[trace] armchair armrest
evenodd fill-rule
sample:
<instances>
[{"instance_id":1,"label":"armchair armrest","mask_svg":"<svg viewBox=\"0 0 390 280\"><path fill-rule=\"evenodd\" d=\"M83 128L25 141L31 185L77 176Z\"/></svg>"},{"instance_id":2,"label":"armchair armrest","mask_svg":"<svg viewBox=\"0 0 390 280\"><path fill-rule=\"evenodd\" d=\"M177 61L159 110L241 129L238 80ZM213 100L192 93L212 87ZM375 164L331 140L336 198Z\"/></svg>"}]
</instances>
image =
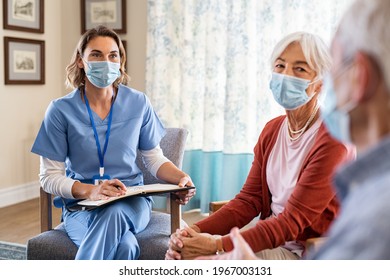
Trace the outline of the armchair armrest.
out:
<instances>
[{"instance_id":1,"label":"armchair armrest","mask_svg":"<svg viewBox=\"0 0 390 280\"><path fill-rule=\"evenodd\" d=\"M51 194L44 191L41 186L40 191L40 216L41 228L41 232L44 232L52 229L52 196Z\"/></svg>"},{"instance_id":2,"label":"armchair armrest","mask_svg":"<svg viewBox=\"0 0 390 280\"><path fill-rule=\"evenodd\" d=\"M318 250L319 247L326 241L326 237L317 237L313 238L310 238L306 240L306 249L308 252L312 252Z\"/></svg>"},{"instance_id":3,"label":"armchair armrest","mask_svg":"<svg viewBox=\"0 0 390 280\"><path fill-rule=\"evenodd\" d=\"M221 208L230 201L228 200L223 200L225 201L220 201L210 202L209 205L209 213L210 215L215 212Z\"/></svg>"}]
</instances>

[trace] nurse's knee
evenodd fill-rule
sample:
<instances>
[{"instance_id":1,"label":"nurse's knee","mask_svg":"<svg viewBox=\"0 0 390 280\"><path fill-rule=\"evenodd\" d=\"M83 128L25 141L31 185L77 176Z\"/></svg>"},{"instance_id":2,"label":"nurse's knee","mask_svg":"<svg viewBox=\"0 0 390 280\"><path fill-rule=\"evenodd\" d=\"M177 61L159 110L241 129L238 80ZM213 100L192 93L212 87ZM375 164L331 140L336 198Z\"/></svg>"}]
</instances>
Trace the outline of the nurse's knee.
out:
<instances>
[{"instance_id":1,"label":"nurse's knee","mask_svg":"<svg viewBox=\"0 0 390 280\"><path fill-rule=\"evenodd\" d=\"M119 244L115 258L115 259L120 260L135 260L139 258L140 254L140 248L137 240L134 234L130 231L127 232L127 233L123 235Z\"/></svg>"}]
</instances>

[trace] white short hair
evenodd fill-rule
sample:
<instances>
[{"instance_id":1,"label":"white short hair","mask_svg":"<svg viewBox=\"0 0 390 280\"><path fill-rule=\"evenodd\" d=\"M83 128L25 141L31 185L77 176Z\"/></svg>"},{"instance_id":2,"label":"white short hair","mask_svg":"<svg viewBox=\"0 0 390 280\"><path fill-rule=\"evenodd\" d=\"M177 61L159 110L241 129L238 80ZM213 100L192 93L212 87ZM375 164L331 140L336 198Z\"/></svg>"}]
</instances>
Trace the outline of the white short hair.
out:
<instances>
[{"instance_id":1,"label":"white short hair","mask_svg":"<svg viewBox=\"0 0 390 280\"><path fill-rule=\"evenodd\" d=\"M288 35L279 41L276 45L271 55L271 61L270 59L272 70L274 67L274 63L278 58L290 44L295 42L299 43L301 47L306 60L310 68L314 70L318 79L322 79L326 73L330 70L331 64L331 58L328 47L320 37L316 35L306 32L296 32Z\"/></svg>"},{"instance_id":2,"label":"white short hair","mask_svg":"<svg viewBox=\"0 0 390 280\"><path fill-rule=\"evenodd\" d=\"M354 55L357 51L361 51L371 56L379 66L385 80L388 89L390 89L390 28L388 23L390 16L390 0L356 0L350 7L344 15L341 20L335 37L342 46L344 51L344 60Z\"/></svg>"}]
</instances>

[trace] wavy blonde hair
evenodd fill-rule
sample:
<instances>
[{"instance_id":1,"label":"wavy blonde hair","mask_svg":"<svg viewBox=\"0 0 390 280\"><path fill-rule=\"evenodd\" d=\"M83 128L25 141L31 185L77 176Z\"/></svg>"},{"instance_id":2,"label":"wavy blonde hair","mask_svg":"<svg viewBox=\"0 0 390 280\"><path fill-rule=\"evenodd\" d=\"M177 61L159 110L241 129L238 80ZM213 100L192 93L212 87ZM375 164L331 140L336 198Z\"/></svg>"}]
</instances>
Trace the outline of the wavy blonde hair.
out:
<instances>
[{"instance_id":1,"label":"wavy blonde hair","mask_svg":"<svg viewBox=\"0 0 390 280\"><path fill-rule=\"evenodd\" d=\"M114 82L114 86L118 87L119 84L123 84L127 85L131 78L127 74L125 69L126 59L126 55L124 47L120 38L117 33L110 29L101 25L86 31L81 37L75 49L70 62L66 69L66 86L72 88L78 88L84 86L85 82L85 78L86 74L83 68L79 68L77 64L78 58L83 57L86 48L89 42L93 39L97 37L111 37L115 41L118 46L120 55L120 70L121 74L119 78Z\"/></svg>"}]
</instances>

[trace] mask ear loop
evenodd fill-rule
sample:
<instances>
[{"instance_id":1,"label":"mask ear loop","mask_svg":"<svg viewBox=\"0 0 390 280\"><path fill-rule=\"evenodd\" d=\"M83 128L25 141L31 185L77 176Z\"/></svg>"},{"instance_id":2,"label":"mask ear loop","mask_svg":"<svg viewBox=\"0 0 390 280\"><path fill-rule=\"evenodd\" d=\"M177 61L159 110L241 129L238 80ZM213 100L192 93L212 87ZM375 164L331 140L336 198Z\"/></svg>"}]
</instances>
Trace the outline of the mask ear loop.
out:
<instances>
[{"instance_id":1,"label":"mask ear loop","mask_svg":"<svg viewBox=\"0 0 390 280\"><path fill-rule=\"evenodd\" d=\"M81 60L86 64L89 69L91 69L89 62L86 60L80 55ZM85 69L84 71L86 72Z\"/></svg>"},{"instance_id":2,"label":"mask ear loop","mask_svg":"<svg viewBox=\"0 0 390 280\"><path fill-rule=\"evenodd\" d=\"M318 100L321 93L321 90L320 92L314 91L313 92L313 93L310 97L309 95L309 100L310 100L317 94L318 94L317 99L317 103L318 105ZM313 84L319 81L321 81L320 77L314 77L316 78L312 81L308 83L308 87Z\"/></svg>"}]
</instances>

